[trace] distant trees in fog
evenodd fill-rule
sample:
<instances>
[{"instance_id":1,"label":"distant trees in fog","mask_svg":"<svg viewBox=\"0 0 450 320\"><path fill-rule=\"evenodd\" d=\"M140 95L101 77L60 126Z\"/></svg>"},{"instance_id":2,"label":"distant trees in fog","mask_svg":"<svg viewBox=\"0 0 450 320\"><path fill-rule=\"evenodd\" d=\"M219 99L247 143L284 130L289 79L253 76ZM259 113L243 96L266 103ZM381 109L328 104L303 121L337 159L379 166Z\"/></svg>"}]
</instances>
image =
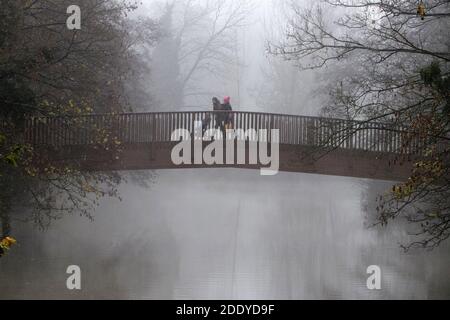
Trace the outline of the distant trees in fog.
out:
<instances>
[{"instance_id":1,"label":"distant trees in fog","mask_svg":"<svg viewBox=\"0 0 450 320\"><path fill-rule=\"evenodd\" d=\"M236 68L239 63L236 58L237 42L236 32L246 23L246 19L251 9L249 1L217 0L196 1L192 0L168 1L159 20L162 37L152 53L152 90L160 108L173 110L184 105L187 98L198 97L202 98L209 103L212 97L218 90L210 83L215 79L222 82L229 77L230 69Z\"/></svg>"}]
</instances>

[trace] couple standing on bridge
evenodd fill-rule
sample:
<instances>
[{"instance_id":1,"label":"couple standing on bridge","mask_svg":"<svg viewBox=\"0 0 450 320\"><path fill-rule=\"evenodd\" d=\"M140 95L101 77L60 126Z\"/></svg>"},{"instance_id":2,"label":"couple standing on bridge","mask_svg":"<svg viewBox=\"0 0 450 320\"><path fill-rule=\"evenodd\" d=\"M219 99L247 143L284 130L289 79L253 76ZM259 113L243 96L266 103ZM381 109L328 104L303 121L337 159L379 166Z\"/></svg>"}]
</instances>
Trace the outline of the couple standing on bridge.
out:
<instances>
[{"instance_id":1,"label":"couple standing on bridge","mask_svg":"<svg viewBox=\"0 0 450 320\"><path fill-rule=\"evenodd\" d=\"M233 111L230 103L231 99L228 95L223 100L222 104L216 96L212 98L213 107L213 111L219 111L214 114L215 124L215 129L219 128L224 134L226 129L233 129L234 126L233 115L231 112L223 112L226 111ZM211 120L211 116L208 112L205 117L202 121L202 133L204 134L206 130L208 130L210 126Z\"/></svg>"}]
</instances>

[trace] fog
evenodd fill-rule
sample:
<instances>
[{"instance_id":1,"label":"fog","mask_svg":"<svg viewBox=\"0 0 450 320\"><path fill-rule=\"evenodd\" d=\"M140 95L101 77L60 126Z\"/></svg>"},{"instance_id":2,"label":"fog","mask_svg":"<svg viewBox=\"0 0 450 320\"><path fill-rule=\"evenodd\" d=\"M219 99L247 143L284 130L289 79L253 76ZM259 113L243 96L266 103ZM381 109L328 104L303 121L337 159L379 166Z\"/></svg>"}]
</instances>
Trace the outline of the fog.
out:
<instances>
[{"instance_id":1,"label":"fog","mask_svg":"<svg viewBox=\"0 0 450 320\"><path fill-rule=\"evenodd\" d=\"M367 222L375 213L374 188L382 192L392 186L389 182L296 173L280 173L272 177L260 176L258 170L219 169L161 170L144 173L133 173L119 188L121 199L103 198L93 215L93 221L75 214L54 222L43 232L29 223L12 222L18 244L0 264L0 299L51 299L55 298L72 299L340 299L405 299L450 298L448 267L450 263L449 245L445 243L433 251L415 250L404 252L399 245L411 241L405 220L396 221L385 227L369 227ZM155 99L146 111L209 110L212 96L231 95L233 110L312 115L318 115L325 98L320 91L324 71L299 71L294 64L269 55L266 50L267 42L279 38L285 25L285 4L266 0L253 3L242 27L233 31L236 46L231 52L235 60L226 65L222 78L215 76L206 69L200 71L184 89L185 96L174 97L169 85L168 70L152 56L152 63L158 65L149 76L147 88ZM66 289L67 265L79 265L82 272L82 289L71 291ZM366 268L371 265L379 265L382 271L381 290L368 290ZM144 1L144 6L133 14L159 18L164 10L165 2ZM185 64L179 64L182 72L189 69L190 57Z\"/></svg>"},{"instance_id":2,"label":"fog","mask_svg":"<svg viewBox=\"0 0 450 320\"><path fill-rule=\"evenodd\" d=\"M268 54L267 45L272 42L276 43L282 39L289 13L287 2L267 0L257 1L225 1L221 18L225 19L230 17L228 9L235 9L243 18L237 27L233 27L216 38L213 47L226 48L224 56L208 58L203 61L205 67L199 67L197 76L191 79L192 84L186 88L182 106L173 104L173 88L181 84L170 80L175 64L165 65L171 58L167 58L167 48L175 45L168 44L165 37L156 47L152 57L153 69L149 87L154 95L156 103L154 109L163 111L167 108L179 110L211 110L211 96L231 96L233 109L239 111L256 111L310 115L319 114L321 107L320 99L323 98L317 78L321 77L323 72L301 71L294 64ZM212 22L207 19L201 20L194 13L197 8L195 4L214 7L215 1L198 1L188 10L183 7L184 2L180 0L179 7L175 6L170 34L174 37L181 35L179 54L175 60L179 65L179 71L183 75L184 69L189 69L198 57L195 48L184 54L184 47L198 42L202 43L208 40L208 33L199 32L194 22L191 28L182 29L182 15L186 13L195 16L191 19L201 21L201 29L211 28ZM148 0L133 14L157 18L163 15L166 9L166 2ZM298 1L298 3L308 5L308 1ZM211 69L211 63L219 70ZM159 55L160 49L164 49L163 54Z\"/></svg>"},{"instance_id":3,"label":"fog","mask_svg":"<svg viewBox=\"0 0 450 320\"><path fill-rule=\"evenodd\" d=\"M148 189L129 184L122 187L123 201L104 200L97 211L93 222L74 216L55 223L47 232L41 232L27 228L16 234L21 243L2 265L2 298L67 298L200 299L309 299L448 298L450 291L449 283L442 280L450 260L447 245L428 253L418 250L406 254L397 244L409 240L403 229L394 224L384 229L365 228L364 223L366 214L362 208L361 194L364 181L355 179L315 175L282 173L272 178L260 177L257 170L200 169L164 171L158 172L157 183ZM79 265L82 271L82 291L70 291L66 289L66 267L72 264ZM374 263L382 269L382 290L366 290L366 268Z\"/></svg>"}]
</instances>

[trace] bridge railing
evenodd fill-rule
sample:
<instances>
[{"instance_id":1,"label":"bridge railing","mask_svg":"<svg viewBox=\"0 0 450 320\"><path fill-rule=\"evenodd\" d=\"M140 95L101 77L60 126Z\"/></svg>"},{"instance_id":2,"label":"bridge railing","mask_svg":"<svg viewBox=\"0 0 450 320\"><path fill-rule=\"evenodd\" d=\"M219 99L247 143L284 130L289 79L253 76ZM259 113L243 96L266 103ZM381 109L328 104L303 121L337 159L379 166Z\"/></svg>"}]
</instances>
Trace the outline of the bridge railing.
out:
<instances>
[{"instance_id":1,"label":"bridge railing","mask_svg":"<svg viewBox=\"0 0 450 320\"><path fill-rule=\"evenodd\" d=\"M49 145L57 147L72 145L87 145L105 142L115 142L124 144L160 142L170 141L172 132L177 129L185 129L192 133L196 130L201 130L201 122L208 128L218 128L218 122L226 116L231 117L234 129L241 129L245 131L252 129L258 130L267 129L269 134L267 138L270 142L270 129L279 129L279 140L280 144L301 145L394 153L404 153L409 154L420 153L422 144L419 140L409 141L408 129L399 125L304 116L249 112L225 111L199 112L166 112L111 114L97 114L72 117L36 117L28 119L26 123L25 137L28 142L34 145Z\"/></svg>"}]
</instances>

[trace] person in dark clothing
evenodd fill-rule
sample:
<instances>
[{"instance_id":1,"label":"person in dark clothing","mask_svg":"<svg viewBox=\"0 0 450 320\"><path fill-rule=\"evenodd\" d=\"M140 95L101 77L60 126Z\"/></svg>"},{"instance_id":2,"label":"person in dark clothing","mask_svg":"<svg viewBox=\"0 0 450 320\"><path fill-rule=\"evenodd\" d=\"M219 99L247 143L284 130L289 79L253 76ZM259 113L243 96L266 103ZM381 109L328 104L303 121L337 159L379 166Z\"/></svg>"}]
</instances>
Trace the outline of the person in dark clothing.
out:
<instances>
[{"instance_id":1,"label":"person in dark clothing","mask_svg":"<svg viewBox=\"0 0 450 320\"><path fill-rule=\"evenodd\" d=\"M219 112L215 114L215 129L220 128L223 132L224 130L224 126L225 116L223 112ZM220 102L218 98L214 97L212 100L213 104L213 110L216 111L224 111L223 106Z\"/></svg>"},{"instance_id":2,"label":"person in dark clothing","mask_svg":"<svg viewBox=\"0 0 450 320\"><path fill-rule=\"evenodd\" d=\"M216 111L222 110L222 106L218 98L217 97L213 97L212 100L213 106L213 110Z\"/></svg>"}]
</instances>

